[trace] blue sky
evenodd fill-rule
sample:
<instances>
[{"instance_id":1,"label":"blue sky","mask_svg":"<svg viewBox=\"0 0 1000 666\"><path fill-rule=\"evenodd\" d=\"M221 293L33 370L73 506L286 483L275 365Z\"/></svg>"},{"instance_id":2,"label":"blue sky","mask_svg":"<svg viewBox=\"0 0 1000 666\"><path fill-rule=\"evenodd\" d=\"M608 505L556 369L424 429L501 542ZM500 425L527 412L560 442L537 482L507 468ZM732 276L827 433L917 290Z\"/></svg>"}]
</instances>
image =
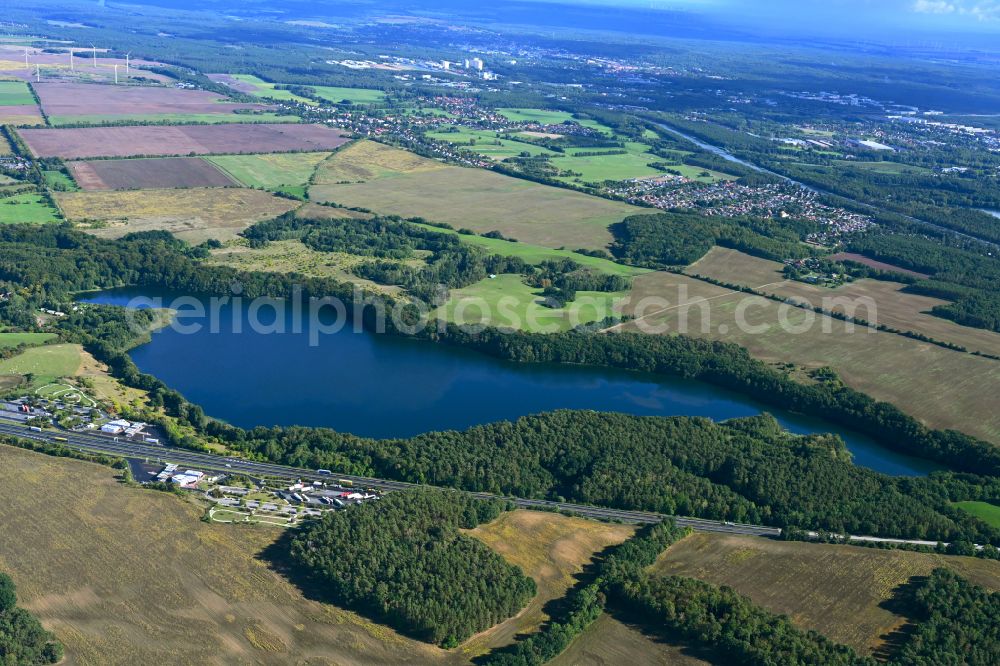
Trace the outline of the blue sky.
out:
<instances>
[{"instance_id":1,"label":"blue sky","mask_svg":"<svg viewBox=\"0 0 1000 666\"><path fill-rule=\"evenodd\" d=\"M1000 0L582 0L589 4L594 3L687 10L698 13L707 13L737 23L746 23L786 27L809 26L827 32L940 32L1000 33Z\"/></svg>"}]
</instances>

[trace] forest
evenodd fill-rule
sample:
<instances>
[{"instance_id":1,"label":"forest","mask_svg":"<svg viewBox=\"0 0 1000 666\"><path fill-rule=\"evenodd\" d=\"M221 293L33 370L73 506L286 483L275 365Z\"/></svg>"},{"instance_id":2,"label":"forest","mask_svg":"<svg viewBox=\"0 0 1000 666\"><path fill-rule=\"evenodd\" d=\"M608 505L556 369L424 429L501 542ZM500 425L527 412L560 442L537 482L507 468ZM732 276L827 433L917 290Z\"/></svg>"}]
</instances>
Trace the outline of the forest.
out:
<instances>
[{"instance_id":1,"label":"forest","mask_svg":"<svg viewBox=\"0 0 1000 666\"><path fill-rule=\"evenodd\" d=\"M916 584L915 589L907 591L906 611L913 624L906 640L891 663L903 666L921 666L929 664L966 664L970 666L989 666L1000 663L1000 593L989 591L964 579L948 569L938 568L925 580Z\"/></svg>"},{"instance_id":2,"label":"forest","mask_svg":"<svg viewBox=\"0 0 1000 666\"><path fill-rule=\"evenodd\" d=\"M291 540L290 557L336 603L369 616L415 638L449 648L517 613L536 594L535 582L476 539L458 532L492 520L510 508L501 502L474 499L463 493L434 490L390 492L377 502L369 502L344 511L326 513L321 520L307 526Z\"/></svg>"},{"instance_id":3,"label":"forest","mask_svg":"<svg viewBox=\"0 0 1000 666\"><path fill-rule=\"evenodd\" d=\"M323 429L258 427L248 431L209 421L205 431L253 458L310 468L322 468L469 490L742 522L887 536L1000 543L1000 532L949 505L961 499L985 499L1000 496L1000 482L993 478L938 472L926 478L895 478L853 465L841 439L830 435L797 436L786 433L768 414L716 424L706 418L648 417L580 411L559 411L455 431L433 432L402 440L373 440Z\"/></svg>"},{"instance_id":4,"label":"forest","mask_svg":"<svg viewBox=\"0 0 1000 666\"><path fill-rule=\"evenodd\" d=\"M16 586L8 575L0 572L0 663L12 666L30 666L59 663L63 658L63 647L49 632L45 631L37 619L27 611L17 606Z\"/></svg>"}]
</instances>

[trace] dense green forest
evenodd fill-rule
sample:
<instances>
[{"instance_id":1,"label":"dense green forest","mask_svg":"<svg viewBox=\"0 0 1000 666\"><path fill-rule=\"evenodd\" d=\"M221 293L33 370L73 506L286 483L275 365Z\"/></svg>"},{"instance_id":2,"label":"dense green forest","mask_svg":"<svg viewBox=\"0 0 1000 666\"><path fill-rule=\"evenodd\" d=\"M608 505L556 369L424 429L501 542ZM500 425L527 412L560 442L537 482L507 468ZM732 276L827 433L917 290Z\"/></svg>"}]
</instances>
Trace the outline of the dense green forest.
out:
<instances>
[{"instance_id":1,"label":"dense green forest","mask_svg":"<svg viewBox=\"0 0 1000 666\"><path fill-rule=\"evenodd\" d=\"M932 664L966 664L970 666L990 666L1000 663L1000 593L992 592L973 584L949 570L938 568L909 594L906 609L914 624L906 640L891 663L903 666L920 666Z\"/></svg>"},{"instance_id":2,"label":"dense green forest","mask_svg":"<svg viewBox=\"0 0 1000 666\"><path fill-rule=\"evenodd\" d=\"M6 574L0 573L0 663L12 666L29 666L58 663L63 657L63 647L49 632L45 631L36 618L27 611L17 606L16 588L12 580Z\"/></svg>"},{"instance_id":3,"label":"dense green forest","mask_svg":"<svg viewBox=\"0 0 1000 666\"><path fill-rule=\"evenodd\" d=\"M326 468L428 484L527 497L554 498L573 502L781 526L798 526L861 534L1000 543L1000 532L949 505L956 500L1000 497L1000 484L993 478L937 472L926 478L893 478L852 464L841 439L831 436L793 436L782 430L773 418L766 415L717 424L703 418L638 416L574 411L560 411L456 431L433 432L402 440L372 440L323 429L258 427L247 431L211 421L206 431L252 457L310 468Z\"/></svg>"},{"instance_id":4,"label":"dense green forest","mask_svg":"<svg viewBox=\"0 0 1000 666\"><path fill-rule=\"evenodd\" d=\"M326 513L321 520L307 526L291 540L291 561L306 570L313 581L337 603L370 616L416 638L450 648L517 613L536 592L535 583L478 540L458 532L495 519L507 507L501 502L474 499L463 493L434 490L393 492L376 501L360 505L345 511Z\"/></svg>"},{"instance_id":5,"label":"dense green forest","mask_svg":"<svg viewBox=\"0 0 1000 666\"><path fill-rule=\"evenodd\" d=\"M791 220L711 217L691 212L672 211L663 213L632 216L610 227L616 239L611 249L615 256L633 265L657 268L690 264L699 259L715 245L733 248L755 256L778 261L791 258L800 258L809 252L801 242L807 234L818 229L814 224Z\"/></svg>"}]
</instances>

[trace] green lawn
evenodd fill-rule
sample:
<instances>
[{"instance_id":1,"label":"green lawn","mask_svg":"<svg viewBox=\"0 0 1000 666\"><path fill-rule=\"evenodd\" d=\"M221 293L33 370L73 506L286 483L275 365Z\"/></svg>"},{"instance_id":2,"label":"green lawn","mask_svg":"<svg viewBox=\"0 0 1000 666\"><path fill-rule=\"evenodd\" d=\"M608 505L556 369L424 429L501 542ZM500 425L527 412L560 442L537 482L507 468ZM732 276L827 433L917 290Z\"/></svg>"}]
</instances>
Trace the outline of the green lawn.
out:
<instances>
[{"instance_id":1,"label":"green lawn","mask_svg":"<svg viewBox=\"0 0 1000 666\"><path fill-rule=\"evenodd\" d=\"M274 191L283 191L304 196L306 185L317 167L331 153L325 152L303 153L213 156L204 158L220 168L238 181L249 187L259 187Z\"/></svg>"},{"instance_id":2,"label":"green lawn","mask_svg":"<svg viewBox=\"0 0 1000 666\"><path fill-rule=\"evenodd\" d=\"M0 376L22 375L33 374L32 387L39 387L52 382L62 377L74 375L81 365L80 345L68 344L57 344L30 348L20 354L9 359L0 361Z\"/></svg>"},{"instance_id":3,"label":"green lawn","mask_svg":"<svg viewBox=\"0 0 1000 666\"><path fill-rule=\"evenodd\" d=\"M974 501L955 502L955 506L980 519L993 527L1000 528L1000 506L986 502Z\"/></svg>"},{"instance_id":4,"label":"green lawn","mask_svg":"<svg viewBox=\"0 0 1000 666\"><path fill-rule=\"evenodd\" d=\"M293 123L301 120L296 116L284 115L268 112L251 114L221 113L182 114L129 114L54 116L49 117L50 123L55 126L80 123L93 124L124 121L177 124L190 123L207 123L211 124L232 123Z\"/></svg>"},{"instance_id":5,"label":"green lawn","mask_svg":"<svg viewBox=\"0 0 1000 666\"><path fill-rule=\"evenodd\" d=\"M29 192L0 199L0 224L23 223L50 223L60 221L56 210L52 207L37 193Z\"/></svg>"},{"instance_id":6,"label":"green lawn","mask_svg":"<svg viewBox=\"0 0 1000 666\"><path fill-rule=\"evenodd\" d=\"M559 124L569 120L584 126L608 133L612 132L609 128L596 121L587 119L581 120L575 119L569 112L524 108L501 108L496 110L509 119L516 122L536 122L542 124Z\"/></svg>"},{"instance_id":7,"label":"green lawn","mask_svg":"<svg viewBox=\"0 0 1000 666\"><path fill-rule=\"evenodd\" d=\"M21 344L36 345L42 344L56 337L54 333L42 333L0 332L0 348L6 348L15 347Z\"/></svg>"},{"instance_id":8,"label":"green lawn","mask_svg":"<svg viewBox=\"0 0 1000 666\"><path fill-rule=\"evenodd\" d=\"M617 181L656 175L661 172L646 165L652 162L664 161L660 157L648 152L649 146L643 143L626 142L625 147L627 154L586 156L578 157L574 153L599 152L608 152L604 149L568 149L564 155L552 159L551 163L560 169L580 173L580 176L563 178L564 181L589 183L610 180Z\"/></svg>"},{"instance_id":9,"label":"green lawn","mask_svg":"<svg viewBox=\"0 0 1000 666\"><path fill-rule=\"evenodd\" d=\"M522 276L513 274L504 274L492 279L488 278L464 288L451 290L448 302L436 311L436 315L458 324L487 324L491 326L511 328L533 332L553 333L568 330L580 324L589 323L615 314L614 305L616 301L626 296L627 292L606 293L602 292L578 292L576 300L560 310L542 306L541 290L524 284Z\"/></svg>"},{"instance_id":10,"label":"green lawn","mask_svg":"<svg viewBox=\"0 0 1000 666\"><path fill-rule=\"evenodd\" d=\"M0 106L34 106L36 103L27 84L21 81L0 81Z\"/></svg>"}]
</instances>

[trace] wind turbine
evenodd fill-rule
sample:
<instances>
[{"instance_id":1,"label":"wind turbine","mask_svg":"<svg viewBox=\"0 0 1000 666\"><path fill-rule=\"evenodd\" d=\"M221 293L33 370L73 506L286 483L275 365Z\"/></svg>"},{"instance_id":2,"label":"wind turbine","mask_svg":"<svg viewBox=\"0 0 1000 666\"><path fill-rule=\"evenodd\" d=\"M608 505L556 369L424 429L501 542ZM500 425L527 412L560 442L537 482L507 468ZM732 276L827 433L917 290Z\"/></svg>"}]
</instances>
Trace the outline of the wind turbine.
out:
<instances>
[{"instance_id":1,"label":"wind turbine","mask_svg":"<svg viewBox=\"0 0 1000 666\"><path fill-rule=\"evenodd\" d=\"M40 64L36 62L36 82L40 82Z\"/></svg>"},{"instance_id":2,"label":"wind turbine","mask_svg":"<svg viewBox=\"0 0 1000 666\"><path fill-rule=\"evenodd\" d=\"M30 69L29 60L28 62L29 55L29 51L27 47L25 47L25 53L24 51L25 59L25 65L26 69Z\"/></svg>"},{"instance_id":3,"label":"wind turbine","mask_svg":"<svg viewBox=\"0 0 1000 666\"><path fill-rule=\"evenodd\" d=\"M71 47L69 53L70 57L70 61L71 71L75 71L74 55L74 51Z\"/></svg>"},{"instance_id":4,"label":"wind turbine","mask_svg":"<svg viewBox=\"0 0 1000 666\"><path fill-rule=\"evenodd\" d=\"M125 70L126 76L127 78L130 74L130 66L129 64L130 52L129 52L125 54Z\"/></svg>"},{"instance_id":5,"label":"wind turbine","mask_svg":"<svg viewBox=\"0 0 1000 666\"><path fill-rule=\"evenodd\" d=\"M97 56L96 47L92 42L93 56L93 63L94 69L97 69Z\"/></svg>"},{"instance_id":6,"label":"wind turbine","mask_svg":"<svg viewBox=\"0 0 1000 666\"><path fill-rule=\"evenodd\" d=\"M114 81L117 86L118 83L118 70L119 66L118 64L114 64Z\"/></svg>"}]
</instances>

